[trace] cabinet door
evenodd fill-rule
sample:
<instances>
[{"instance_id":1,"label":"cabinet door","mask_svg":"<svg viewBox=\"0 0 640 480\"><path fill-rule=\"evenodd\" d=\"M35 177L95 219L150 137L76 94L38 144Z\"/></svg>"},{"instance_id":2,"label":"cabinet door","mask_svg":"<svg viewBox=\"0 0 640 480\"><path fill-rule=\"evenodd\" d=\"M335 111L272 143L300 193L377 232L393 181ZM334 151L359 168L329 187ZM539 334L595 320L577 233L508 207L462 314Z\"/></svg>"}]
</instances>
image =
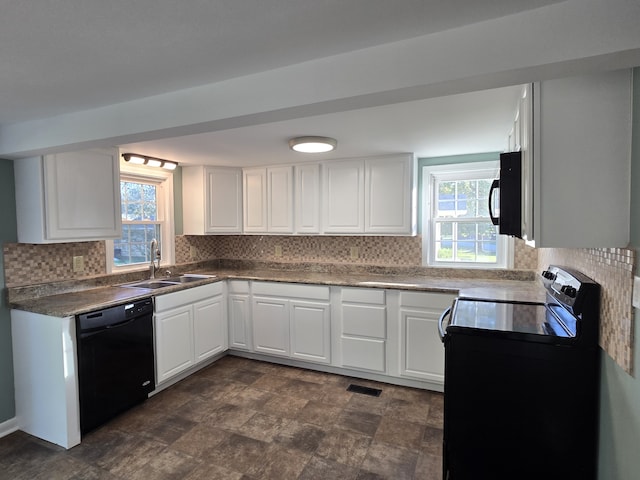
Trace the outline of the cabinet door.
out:
<instances>
[{"instance_id":1,"label":"cabinet door","mask_svg":"<svg viewBox=\"0 0 640 480\"><path fill-rule=\"evenodd\" d=\"M249 295L243 295L231 294L228 301L229 317L229 344L232 349L252 350L252 343L250 337L249 319L250 311Z\"/></svg>"},{"instance_id":2,"label":"cabinet door","mask_svg":"<svg viewBox=\"0 0 640 480\"><path fill-rule=\"evenodd\" d=\"M252 312L253 334L254 350L258 352L288 356L290 351L289 344L289 302L283 299L254 297L252 304Z\"/></svg>"},{"instance_id":3,"label":"cabinet door","mask_svg":"<svg viewBox=\"0 0 640 480\"><path fill-rule=\"evenodd\" d=\"M243 205L244 217L243 223L245 232L266 232L268 227L267 222L267 192L266 169L262 168L258 169L243 169L243 193L244 201Z\"/></svg>"},{"instance_id":4,"label":"cabinet door","mask_svg":"<svg viewBox=\"0 0 640 480\"><path fill-rule=\"evenodd\" d=\"M158 384L185 370L194 364L193 333L193 322L191 305L181 307L169 310L155 316L156 354L156 375Z\"/></svg>"},{"instance_id":5,"label":"cabinet door","mask_svg":"<svg viewBox=\"0 0 640 480\"><path fill-rule=\"evenodd\" d=\"M64 240L79 240L119 238L121 234L119 159L117 149L95 150L48 155L43 158L45 199L45 213L46 239L55 241Z\"/></svg>"},{"instance_id":6,"label":"cabinet door","mask_svg":"<svg viewBox=\"0 0 640 480\"><path fill-rule=\"evenodd\" d=\"M400 312L401 332L400 344L401 360L401 375L440 383L444 383L444 348L439 336L438 327L439 315L423 310L417 310L401 308Z\"/></svg>"},{"instance_id":7,"label":"cabinet door","mask_svg":"<svg viewBox=\"0 0 640 480\"><path fill-rule=\"evenodd\" d=\"M267 215L268 223L267 228L268 232L283 233L293 233L293 167L274 167L267 169Z\"/></svg>"},{"instance_id":8,"label":"cabinet door","mask_svg":"<svg viewBox=\"0 0 640 480\"><path fill-rule=\"evenodd\" d=\"M367 159L365 163L366 172L365 177L365 233L392 234L411 234L413 230L413 223L412 219L413 209L412 195L413 159L411 155L402 155Z\"/></svg>"},{"instance_id":9,"label":"cabinet door","mask_svg":"<svg viewBox=\"0 0 640 480\"><path fill-rule=\"evenodd\" d=\"M324 303L293 300L290 301L291 325L291 357L317 362L326 363L330 363L330 322L329 303Z\"/></svg>"},{"instance_id":10,"label":"cabinet door","mask_svg":"<svg viewBox=\"0 0 640 480\"><path fill-rule=\"evenodd\" d=\"M223 295L221 295L199 302L193 305L193 310L194 318L193 322L194 328L194 359L196 363L206 359L227 349L226 320Z\"/></svg>"},{"instance_id":11,"label":"cabinet door","mask_svg":"<svg viewBox=\"0 0 640 480\"><path fill-rule=\"evenodd\" d=\"M568 78L553 79L534 84L534 143L533 147L534 165L534 202L533 209L535 246L555 248L595 248L626 247L629 242L630 189L629 184L631 135L632 131L631 70L626 69Z\"/></svg>"},{"instance_id":12,"label":"cabinet door","mask_svg":"<svg viewBox=\"0 0 640 480\"><path fill-rule=\"evenodd\" d=\"M205 185L206 190L205 233L242 233L242 173L241 169L210 167L205 167L206 180Z\"/></svg>"},{"instance_id":13,"label":"cabinet door","mask_svg":"<svg viewBox=\"0 0 640 480\"><path fill-rule=\"evenodd\" d=\"M297 233L320 233L320 164L311 164L309 165L301 165L295 167L296 180L295 187L296 202L295 203L295 229Z\"/></svg>"},{"instance_id":14,"label":"cabinet door","mask_svg":"<svg viewBox=\"0 0 640 480\"><path fill-rule=\"evenodd\" d=\"M362 160L351 161L328 162L323 165L323 233L364 233L364 164Z\"/></svg>"},{"instance_id":15,"label":"cabinet door","mask_svg":"<svg viewBox=\"0 0 640 480\"><path fill-rule=\"evenodd\" d=\"M533 157L532 153L533 130L532 113L533 109L532 94L532 84L524 86L519 102L517 122L517 128L519 132L519 149L522 153L522 238L526 241L530 241L534 240L534 228L533 209L534 195L533 191L534 183L533 179L534 173Z\"/></svg>"}]
</instances>

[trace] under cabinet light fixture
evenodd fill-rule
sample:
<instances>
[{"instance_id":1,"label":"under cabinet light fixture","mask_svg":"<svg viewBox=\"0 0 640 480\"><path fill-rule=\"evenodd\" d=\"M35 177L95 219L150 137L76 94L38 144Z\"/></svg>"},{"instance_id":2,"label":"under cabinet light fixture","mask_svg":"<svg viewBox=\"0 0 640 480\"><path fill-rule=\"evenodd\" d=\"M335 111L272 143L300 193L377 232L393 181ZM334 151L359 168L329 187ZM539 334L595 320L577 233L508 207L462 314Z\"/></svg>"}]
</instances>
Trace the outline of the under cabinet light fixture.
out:
<instances>
[{"instance_id":1,"label":"under cabinet light fixture","mask_svg":"<svg viewBox=\"0 0 640 480\"><path fill-rule=\"evenodd\" d=\"M175 170L179 163L173 161L161 159L133 153L123 153L122 156L126 162L133 164L150 166L163 168L169 170Z\"/></svg>"},{"instance_id":2,"label":"under cabinet light fixture","mask_svg":"<svg viewBox=\"0 0 640 480\"><path fill-rule=\"evenodd\" d=\"M315 136L305 136L289 139L289 147L295 151L305 153L323 153L335 150L337 146L337 141L334 139L329 137Z\"/></svg>"}]
</instances>

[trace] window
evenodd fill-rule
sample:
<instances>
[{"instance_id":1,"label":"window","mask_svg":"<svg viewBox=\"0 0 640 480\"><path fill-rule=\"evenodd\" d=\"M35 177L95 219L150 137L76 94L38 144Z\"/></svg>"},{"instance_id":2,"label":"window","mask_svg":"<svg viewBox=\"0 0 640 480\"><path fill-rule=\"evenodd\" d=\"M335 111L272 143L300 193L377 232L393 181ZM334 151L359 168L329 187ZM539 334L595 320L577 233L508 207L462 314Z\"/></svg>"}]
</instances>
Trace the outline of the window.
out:
<instances>
[{"instance_id":1,"label":"window","mask_svg":"<svg viewBox=\"0 0 640 480\"><path fill-rule=\"evenodd\" d=\"M145 263L149 264L151 258L150 243L152 239L158 239L158 247L162 252L161 233L163 223L160 219L159 211L157 185L131 179L132 180L120 180L122 223L122 237L114 242L114 266L119 266Z\"/></svg>"},{"instance_id":2,"label":"window","mask_svg":"<svg viewBox=\"0 0 640 480\"><path fill-rule=\"evenodd\" d=\"M146 168L121 164L120 192L121 196L122 230L122 238L107 242L107 265L110 272L147 269L151 259L150 241L156 238L161 255L161 264L172 264L174 259L173 210L172 173L161 173L151 176Z\"/></svg>"},{"instance_id":3,"label":"window","mask_svg":"<svg viewBox=\"0 0 640 480\"><path fill-rule=\"evenodd\" d=\"M498 235L497 227L493 225L489 217L488 202L489 191L493 180L498 174L498 162L482 162L481 163L448 165L424 167L423 172L424 197L423 214L423 263L430 266L501 268L509 267L511 255L510 242L503 236Z\"/></svg>"}]
</instances>

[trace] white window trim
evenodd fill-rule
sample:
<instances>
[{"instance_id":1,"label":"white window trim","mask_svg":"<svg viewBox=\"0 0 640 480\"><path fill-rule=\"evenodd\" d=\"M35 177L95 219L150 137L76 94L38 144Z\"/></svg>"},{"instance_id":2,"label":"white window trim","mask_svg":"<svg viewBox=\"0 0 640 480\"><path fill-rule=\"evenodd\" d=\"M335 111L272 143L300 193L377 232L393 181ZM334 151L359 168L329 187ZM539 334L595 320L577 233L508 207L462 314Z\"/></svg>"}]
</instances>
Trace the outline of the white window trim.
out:
<instances>
[{"instance_id":1,"label":"white window trim","mask_svg":"<svg viewBox=\"0 0 640 480\"><path fill-rule=\"evenodd\" d=\"M152 172L150 167L139 166L130 164L121 160L120 165L120 178L155 183L162 192L162 202L158 205L159 209L159 213L163 216L164 226L160 241L162 246L160 265L163 266L173 265L175 262L175 241L173 176L172 172L154 168ZM106 240L106 261L107 273L122 273L134 271L141 271L148 270L148 264L141 268L140 264L115 267L113 261L113 256L114 244L113 240Z\"/></svg>"},{"instance_id":2,"label":"white window trim","mask_svg":"<svg viewBox=\"0 0 640 480\"><path fill-rule=\"evenodd\" d=\"M422 229L423 265L431 267L459 268L470 269L478 268L502 269L513 268L514 262L514 245L513 238L503 235L498 235L499 251L503 254L498 256L496 263L456 262L449 262L435 261L435 247L432 236L433 223L432 218L432 211L435 198L434 184L435 180L458 180L463 172L466 178L499 178L499 161L480 162L427 166L422 166Z\"/></svg>"}]
</instances>

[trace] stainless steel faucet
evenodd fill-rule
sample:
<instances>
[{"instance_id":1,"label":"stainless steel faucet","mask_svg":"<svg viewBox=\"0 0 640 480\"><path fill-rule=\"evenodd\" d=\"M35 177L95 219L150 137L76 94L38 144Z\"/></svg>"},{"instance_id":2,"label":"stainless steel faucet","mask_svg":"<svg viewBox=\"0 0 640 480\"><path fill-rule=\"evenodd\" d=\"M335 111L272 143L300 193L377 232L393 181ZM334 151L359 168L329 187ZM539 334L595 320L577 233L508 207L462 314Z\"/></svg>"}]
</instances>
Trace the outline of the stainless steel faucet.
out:
<instances>
[{"instance_id":1,"label":"stainless steel faucet","mask_svg":"<svg viewBox=\"0 0 640 480\"><path fill-rule=\"evenodd\" d=\"M150 279L155 279L155 275L156 271L160 266L160 260L161 256L160 251L158 248L158 243L155 238L151 240L150 249L150 267L149 265L150 273ZM157 265L155 264L157 259Z\"/></svg>"}]
</instances>

